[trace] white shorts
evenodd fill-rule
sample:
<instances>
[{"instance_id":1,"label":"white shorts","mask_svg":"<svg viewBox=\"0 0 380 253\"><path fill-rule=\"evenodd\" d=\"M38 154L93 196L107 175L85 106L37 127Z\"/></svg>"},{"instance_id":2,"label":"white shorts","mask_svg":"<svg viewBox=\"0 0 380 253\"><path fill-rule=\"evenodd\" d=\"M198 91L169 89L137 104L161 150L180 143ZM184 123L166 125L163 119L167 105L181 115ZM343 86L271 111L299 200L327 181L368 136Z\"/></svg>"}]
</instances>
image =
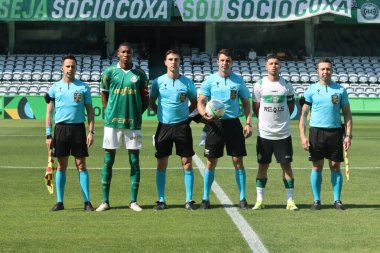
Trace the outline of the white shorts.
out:
<instances>
[{"instance_id":1,"label":"white shorts","mask_svg":"<svg viewBox=\"0 0 380 253\"><path fill-rule=\"evenodd\" d=\"M124 147L125 149L138 150L142 148L142 143L141 130L120 129L116 128L104 127L104 132L103 143L102 147L105 149L117 149L121 147Z\"/></svg>"}]
</instances>

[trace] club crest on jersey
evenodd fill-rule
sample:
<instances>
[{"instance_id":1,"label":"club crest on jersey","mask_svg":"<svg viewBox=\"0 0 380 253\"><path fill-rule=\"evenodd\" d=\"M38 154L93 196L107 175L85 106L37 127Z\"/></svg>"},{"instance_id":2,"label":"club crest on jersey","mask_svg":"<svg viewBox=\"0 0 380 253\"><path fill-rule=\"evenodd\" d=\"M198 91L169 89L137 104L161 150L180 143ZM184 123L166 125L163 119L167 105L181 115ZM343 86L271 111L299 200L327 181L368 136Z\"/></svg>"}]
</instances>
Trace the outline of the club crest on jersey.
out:
<instances>
[{"instance_id":1,"label":"club crest on jersey","mask_svg":"<svg viewBox=\"0 0 380 253\"><path fill-rule=\"evenodd\" d=\"M237 96L237 90L231 90L230 93L230 99L235 99Z\"/></svg>"},{"instance_id":2,"label":"club crest on jersey","mask_svg":"<svg viewBox=\"0 0 380 253\"><path fill-rule=\"evenodd\" d=\"M138 77L135 75L133 75L130 80L132 83L136 83L138 81Z\"/></svg>"},{"instance_id":3,"label":"club crest on jersey","mask_svg":"<svg viewBox=\"0 0 380 253\"><path fill-rule=\"evenodd\" d=\"M339 99L338 95L331 95L331 100L333 104L335 104L339 103Z\"/></svg>"},{"instance_id":4,"label":"club crest on jersey","mask_svg":"<svg viewBox=\"0 0 380 253\"><path fill-rule=\"evenodd\" d=\"M82 94L80 93L74 93L74 101L78 103L79 102L82 100Z\"/></svg>"},{"instance_id":5,"label":"club crest on jersey","mask_svg":"<svg viewBox=\"0 0 380 253\"><path fill-rule=\"evenodd\" d=\"M179 100L180 98L180 102L185 102L186 100L187 94L185 93L180 93Z\"/></svg>"}]
</instances>

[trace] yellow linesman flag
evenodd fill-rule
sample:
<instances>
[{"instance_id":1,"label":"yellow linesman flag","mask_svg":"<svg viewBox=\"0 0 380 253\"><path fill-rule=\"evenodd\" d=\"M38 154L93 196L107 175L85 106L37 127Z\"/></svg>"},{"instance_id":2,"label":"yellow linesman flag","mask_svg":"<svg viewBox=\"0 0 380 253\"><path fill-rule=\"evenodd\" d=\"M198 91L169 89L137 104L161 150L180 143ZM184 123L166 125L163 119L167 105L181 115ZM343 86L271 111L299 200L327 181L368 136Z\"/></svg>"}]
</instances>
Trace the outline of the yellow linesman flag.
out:
<instances>
[{"instance_id":1,"label":"yellow linesman flag","mask_svg":"<svg viewBox=\"0 0 380 253\"><path fill-rule=\"evenodd\" d=\"M47 189L50 194L53 194L54 190L53 186L54 172L55 168L54 161L52 153L52 150L49 150L47 167L46 168L44 179L45 179Z\"/></svg>"}]
</instances>

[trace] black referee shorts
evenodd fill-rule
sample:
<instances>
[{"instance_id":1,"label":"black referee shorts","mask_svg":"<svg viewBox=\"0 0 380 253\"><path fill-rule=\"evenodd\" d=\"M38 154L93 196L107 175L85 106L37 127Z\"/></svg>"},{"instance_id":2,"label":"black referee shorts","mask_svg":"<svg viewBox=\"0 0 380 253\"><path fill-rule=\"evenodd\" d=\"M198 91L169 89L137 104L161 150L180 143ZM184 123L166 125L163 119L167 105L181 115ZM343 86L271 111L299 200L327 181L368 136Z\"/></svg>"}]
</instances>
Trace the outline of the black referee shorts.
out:
<instances>
[{"instance_id":1,"label":"black referee shorts","mask_svg":"<svg viewBox=\"0 0 380 253\"><path fill-rule=\"evenodd\" d=\"M309 150L309 161L318 161L324 158L337 162L344 162L343 151L343 132L342 128L336 128L332 129L311 127L309 131L309 141L310 145Z\"/></svg>"},{"instance_id":2,"label":"black referee shorts","mask_svg":"<svg viewBox=\"0 0 380 253\"><path fill-rule=\"evenodd\" d=\"M88 157L88 150L86 142L86 131L84 123L75 124L57 123L54 129L53 147L54 153L53 151L55 157L63 157L71 155L75 157Z\"/></svg>"},{"instance_id":3,"label":"black referee shorts","mask_svg":"<svg viewBox=\"0 0 380 253\"><path fill-rule=\"evenodd\" d=\"M243 134L243 128L238 117L233 119L228 119L220 120L213 122L206 123L207 133L205 144L204 156L210 158L219 158L223 156L224 145L226 147L227 155L235 157L241 157L247 155L245 144L245 138Z\"/></svg>"},{"instance_id":4,"label":"black referee shorts","mask_svg":"<svg viewBox=\"0 0 380 253\"><path fill-rule=\"evenodd\" d=\"M193 143L192 132L190 127L187 121L179 123L173 124L167 124L159 123L156 131L155 138L155 145L156 149L155 158L161 158L169 156L172 154L173 143L175 143L176 149L176 155L183 157L192 157L195 153L193 149Z\"/></svg>"}]
</instances>

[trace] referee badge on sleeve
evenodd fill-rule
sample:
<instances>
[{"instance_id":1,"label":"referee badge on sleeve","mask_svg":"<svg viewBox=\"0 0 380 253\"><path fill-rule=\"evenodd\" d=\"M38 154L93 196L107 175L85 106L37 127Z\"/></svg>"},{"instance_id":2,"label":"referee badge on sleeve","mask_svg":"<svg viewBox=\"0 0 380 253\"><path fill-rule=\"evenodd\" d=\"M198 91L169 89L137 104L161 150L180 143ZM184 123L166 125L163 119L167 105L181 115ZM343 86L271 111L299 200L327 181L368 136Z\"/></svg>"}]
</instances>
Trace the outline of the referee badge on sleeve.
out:
<instances>
[{"instance_id":1,"label":"referee badge on sleeve","mask_svg":"<svg viewBox=\"0 0 380 253\"><path fill-rule=\"evenodd\" d=\"M82 100L82 94L80 93L74 93L74 101L78 103Z\"/></svg>"},{"instance_id":2,"label":"referee badge on sleeve","mask_svg":"<svg viewBox=\"0 0 380 253\"><path fill-rule=\"evenodd\" d=\"M333 104L337 104L339 102L339 98L338 95L334 94L336 95L331 95L331 99Z\"/></svg>"}]
</instances>

